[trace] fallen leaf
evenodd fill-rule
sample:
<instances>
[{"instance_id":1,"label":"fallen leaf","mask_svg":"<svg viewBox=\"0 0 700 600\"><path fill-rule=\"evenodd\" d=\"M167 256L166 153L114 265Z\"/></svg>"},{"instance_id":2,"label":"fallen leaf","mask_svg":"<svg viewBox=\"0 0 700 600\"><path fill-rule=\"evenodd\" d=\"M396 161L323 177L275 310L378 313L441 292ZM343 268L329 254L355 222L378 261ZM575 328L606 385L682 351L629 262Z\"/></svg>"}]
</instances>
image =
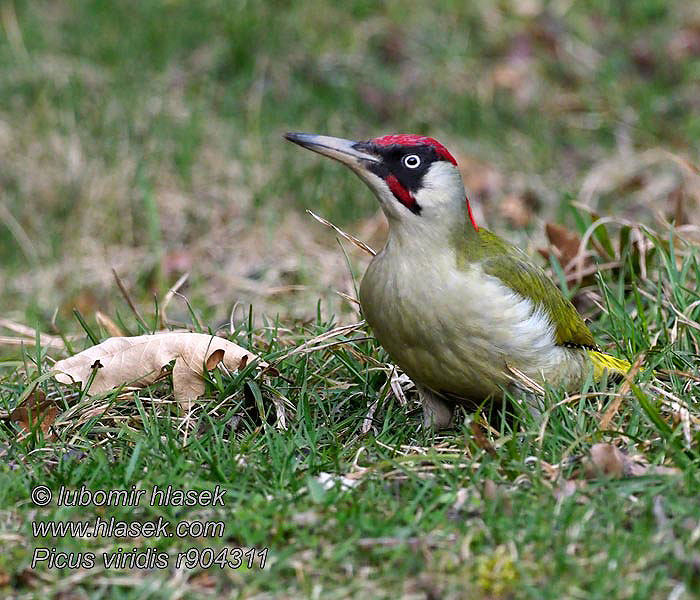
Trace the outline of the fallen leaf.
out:
<instances>
[{"instance_id":1,"label":"fallen leaf","mask_svg":"<svg viewBox=\"0 0 700 600\"><path fill-rule=\"evenodd\" d=\"M590 457L584 461L584 469L586 476L590 478L599 475L606 475L614 477L622 477L626 472L632 470L632 461L616 447L610 444L598 443L591 448Z\"/></svg>"},{"instance_id":2,"label":"fallen leaf","mask_svg":"<svg viewBox=\"0 0 700 600\"><path fill-rule=\"evenodd\" d=\"M549 242L549 248L537 250L547 261L552 254L557 258L565 273L570 274L568 278L580 284L585 277L584 273L590 276L590 268L594 264L590 256L580 251L581 239L578 234L562 225L548 222L544 228Z\"/></svg>"},{"instance_id":3,"label":"fallen leaf","mask_svg":"<svg viewBox=\"0 0 700 600\"><path fill-rule=\"evenodd\" d=\"M481 425L475 421L471 421L470 427L473 437L473 439L477 446L492 456L497 456L497 452L487 437Z\"/></svg>"},{"instance_id":4,"label":"fallen leaf","mask_svg":"<svg viewBox=\"0 0 700 600\"><path fill-rule=\"evenodd\" d=\"M39 389L35 389L25 400L11 411L9 415L9 420L18 424L25 430L29 432L38 424L44 434L46 434L56 418L59 408L54 399L46 398L45 393Z\"/></svg>"},{"instance_id":5,"label":"fallen leaf","mask_svg":"<svg viewBox=\"0 0 700 600\"><path fill-rule=\"evenodd\" d=\"M545 227L546 234L549 241L555 252L555 255L564 268L578 256L581 239L577 234L566 227L562 225L554 223L547 223Z\"/></svg>"},{"instance_id":6,"label":"fallen leaf","mask_svg":"<svg viewBox=\"0 0 700 600\"><path fill-rule=\"evenodd\" d=\"M229 370L237 370L258 357L232 342L216 336L186 332L168 332L133 337L113 337L74 356L57 362L55 366L57 381L68 384L87 382L96 368L97 370L89 392L96 394L124 385L143 387L151 384L159 378L164 367L175 359L172 375L175 400L191 401L206 391L203 376L204 368L210 369L221 363Z\"/></svg>"},{"instance_id":7,"label":"fallen leaf","mask_svg":"<svg viewBox=\"0 0 700 600\"><path fill-rule=\"evenodd\" d=\"M603 443L597 443L592 446L589 457L583 460L583 468L584 474L588 479L603 475L616 478L651 474L666 475L674 475L680 473L678 469L662 466L650 466L644 457L640 455L629 455L611 444Z\"/></svg>"},{"instance_id":8,"label":"fallen leaf","mask_svg":"<svg viewBox=\"0 0 700 600\"><path fill-rule=\"evenodd\" d=\"M207 357L205 367L207 371L211 370L217 366L223 361L226 352L222 349L217 349ZM238 366L239 369L243 369L247 366L248 356L244 355L240 360Z\"/></svg>"}]
</instances>

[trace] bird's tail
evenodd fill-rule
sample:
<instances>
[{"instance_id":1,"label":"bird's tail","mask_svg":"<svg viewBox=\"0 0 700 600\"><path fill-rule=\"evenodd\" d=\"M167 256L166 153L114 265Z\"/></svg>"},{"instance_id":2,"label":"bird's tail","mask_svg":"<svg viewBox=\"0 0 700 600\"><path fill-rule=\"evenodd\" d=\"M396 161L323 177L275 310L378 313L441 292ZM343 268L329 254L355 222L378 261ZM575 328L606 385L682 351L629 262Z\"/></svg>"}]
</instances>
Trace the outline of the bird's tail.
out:
<instances>
[{"instance_id":1,"label":"bird's tail","mask_svg":"<svg viewBox=\"0 0 700 600\"><path fill-rule=\"evenodd\" d=\"M587 350L588 355L593 364L594 370L593 374L596 381L603 377L603 373L607 370L610 375L615 375L622 376L626 375L632 365L627 361L620 359L608 354L594 350Z\"/></svg>"}]
</instances>

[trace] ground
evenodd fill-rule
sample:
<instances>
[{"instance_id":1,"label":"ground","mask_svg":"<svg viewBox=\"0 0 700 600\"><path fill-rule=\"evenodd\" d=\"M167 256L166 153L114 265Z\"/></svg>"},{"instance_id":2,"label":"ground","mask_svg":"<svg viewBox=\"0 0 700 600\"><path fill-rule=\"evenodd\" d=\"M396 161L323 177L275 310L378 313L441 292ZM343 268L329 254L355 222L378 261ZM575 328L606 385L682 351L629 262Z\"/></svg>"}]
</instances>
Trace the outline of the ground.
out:
<instances>
[{"instance_id":1,"label":"ground","mask_svg":"<svg viewBox=\"0 0 700 600\"><path fill-rule=\"evenodd\" d=\"M700 584L697 373L700 314L698 251L700 102L700 11L691 3L644 0L635 3L447 2L438 8L402 3L250 3L154 1L116 3L5 1L0 7L0 540L0 590L12 598L384 597L389 598L693 598ZM423 430L413 388L396 374L350 298L370 257L306 214L308 208L379 249L387 229L371 195L349 171L283 141L285 131L306 131L359 139L400 131L432 135L457 157L478 220L537 258L578 306L604 350L639 365L629 380L585 386L577 396L546 389L542 419L514 405L507 419L462 413L454 430L436 434ZM212 373L188 420L167 377L145 390L89 396L56 381L49 372L55 361L113 335L115 326L127 335L179 327L218 333L260 355L272 368ZM34 530L38 522L77 522L99 516L130 522L224 522L224 535L172 537L51 535ZM185 490L225 490L223 505L58 506L60 490L152 490L155 485ZM120 549L168 553L166 569L107 569L101 558ZM97 556L92 568L29 567L39 547ZM210 566L206 548L255 550L255 564ZM34 399L47 426L30 426L15 409ZM44 508L29 496L38 485L47 485L54 499ZM176 294L167 293L187 273Z\"/></svg>"}]
</instances>

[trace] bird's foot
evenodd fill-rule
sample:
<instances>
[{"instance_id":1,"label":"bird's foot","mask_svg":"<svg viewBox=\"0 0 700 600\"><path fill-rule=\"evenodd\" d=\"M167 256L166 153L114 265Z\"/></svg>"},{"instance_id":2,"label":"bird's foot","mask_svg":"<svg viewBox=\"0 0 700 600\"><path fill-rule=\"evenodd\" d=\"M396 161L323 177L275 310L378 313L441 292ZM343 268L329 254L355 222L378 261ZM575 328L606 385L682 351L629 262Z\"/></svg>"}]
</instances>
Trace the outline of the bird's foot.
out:
<instances>
[{"instance_id":1,"label":"bird's foot","mask_svg":"<svg viewBox=\"0 0 700 600\"><path fill-rule=\"evenodd\" d=\"M425 428L431 428L435 430L446 429L452 427L453 413L453 407L440 396L428 388L421 385L416 385L423 408L423 423Z\"/></svg>"}]
</instances>

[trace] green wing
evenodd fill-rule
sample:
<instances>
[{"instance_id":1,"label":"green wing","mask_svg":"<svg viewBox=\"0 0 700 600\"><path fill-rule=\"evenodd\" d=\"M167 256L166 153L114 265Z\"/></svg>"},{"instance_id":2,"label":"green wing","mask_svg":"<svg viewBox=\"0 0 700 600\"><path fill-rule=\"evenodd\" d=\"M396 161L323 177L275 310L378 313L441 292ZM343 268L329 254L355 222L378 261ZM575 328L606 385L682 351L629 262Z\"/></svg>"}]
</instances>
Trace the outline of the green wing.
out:
<instances>
[{"instance_id":1,"label":"green wing","mask_svg":"<svg viewBox=\"0 0 700 600\"><path fill-rule=\"evenodd\" d=\"M544 272L523 252L485 229L479 229L478 257L469 256L468 260L480 260L483 268L486 273L499 278L503 283L522 296L531 299L535 304L544 308L551 317L555 327L556 343L560 345L573 345L593 348L597 347L590 331L574 306Z\"/></svg>"}]
</instances>

